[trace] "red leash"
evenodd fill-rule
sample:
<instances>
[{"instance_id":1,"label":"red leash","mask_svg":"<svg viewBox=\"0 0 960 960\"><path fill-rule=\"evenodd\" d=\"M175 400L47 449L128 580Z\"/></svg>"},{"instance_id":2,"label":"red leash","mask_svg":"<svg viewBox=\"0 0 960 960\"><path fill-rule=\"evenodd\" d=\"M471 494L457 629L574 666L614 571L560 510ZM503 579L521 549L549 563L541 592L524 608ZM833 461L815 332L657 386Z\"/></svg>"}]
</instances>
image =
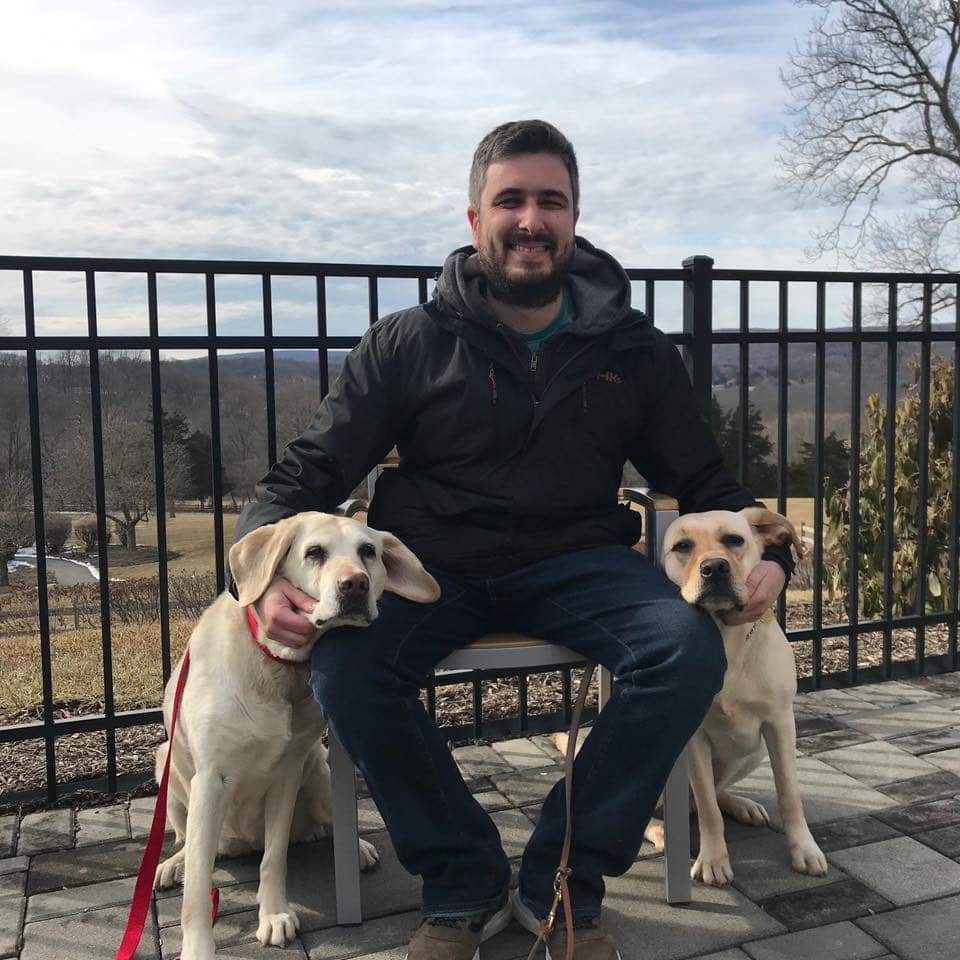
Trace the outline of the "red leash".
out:
<instances>
[{"instance_id":1,"label":"red leash","mask_svg":"<svg viewBox=\"0 0 960 960\"><path fill-rule=\"evenodd\" d=\"M166 819L167 797L170 764L179 709L189 667L189 648L184 653L174 697L169 736L169 745L164 768L160 783L149 836L138 874L132 903L126 927L121 944L115 956L115 960L131 960L140 942L149 910L154 878L162 850ZM219 904L219 891L215 887L211 889L212 921L216 921Z\"/></svg>"}]
</instances>

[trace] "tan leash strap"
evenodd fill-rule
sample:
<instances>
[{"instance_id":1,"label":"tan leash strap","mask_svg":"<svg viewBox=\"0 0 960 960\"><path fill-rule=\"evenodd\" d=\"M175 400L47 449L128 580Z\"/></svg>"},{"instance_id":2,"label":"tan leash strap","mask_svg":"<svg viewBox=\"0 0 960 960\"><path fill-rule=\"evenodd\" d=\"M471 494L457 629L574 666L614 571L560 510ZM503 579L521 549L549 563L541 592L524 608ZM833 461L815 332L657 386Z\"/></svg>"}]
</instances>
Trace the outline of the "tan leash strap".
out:
<instances>
[{"instance_id":1,"label":"tan leash strap","mask_svg":"<svg viewBox=\"0 0 960 960\"><path fill-rule=\"evenodd\" d=\"M540 944L545 942L552 934L558 910L565 903L564 920L567 939L565 960L574 960L574 932L572 907L567 880L571 872L568 865L572 842L572 795L573 769L577 746L579 728L590 684L596 665L591 663L586 666L580 684L569 731L564 770L565 824L565 832L560 860L553 883L554 899L547 917L541 921L539 932L526 960L532 960Z\"/></svg>"}]
</instances>

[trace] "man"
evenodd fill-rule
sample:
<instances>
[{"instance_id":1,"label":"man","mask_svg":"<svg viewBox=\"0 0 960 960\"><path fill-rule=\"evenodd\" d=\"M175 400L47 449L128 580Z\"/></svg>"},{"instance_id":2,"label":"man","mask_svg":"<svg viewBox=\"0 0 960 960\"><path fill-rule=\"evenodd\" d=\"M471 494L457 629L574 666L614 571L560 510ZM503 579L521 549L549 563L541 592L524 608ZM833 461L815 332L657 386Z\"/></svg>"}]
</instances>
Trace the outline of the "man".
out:
<instances>
[{"instance_id":1,"label":"man","mask_svg":"<svg viewBox=\"0 0 960 960\"><path fill-rule=\"evenodd\" d=\"M618 682L578 756L575 769L570 890L578 960L613 960L620 954L598 923L606 876L622 875L634 860L646 825L672 764L721 686L725 663L719 634L709 617L680 600L676 588L640 554L630 549L640 536L639 515L617 504L617 491L626 458L656 487L678 497L682 512L751 506L756 500L730 476L697 408L677 349L630 305L630 281L612 258L577 236L579 182L574 148L558 130L540 120L500 125L482 140L472 162L468 219L474 244L449 256L430 303L383 318L366 333L312 423L257 486L257 500L244 511L236 535L302 510L332 510L396 444L401 464L379 478L368 522L394 532L413 549L442 586L441 600L427 607L385 594L379 619L367 629L330 631L312 652L312 689L333 729L364 775L405 868L422 877L424 921L409 944L409 960L466 960L510 919L509 866L494 825L467 790L444 740L418 701L418 691L445 655L492 629L512 629L567 646L612 670ZM549 794L523 860L511 910L531 930L549 910L564 830L562 784ZM309 638L311 599L278 580L257 604L269 636L294 647ZM752 598L738 622L754 619L776 599L790 570L790 557L773 551L754 573ZM566 936L560 923L548 946L553 957L563 955Z\"/></svg>"}]
</instances>

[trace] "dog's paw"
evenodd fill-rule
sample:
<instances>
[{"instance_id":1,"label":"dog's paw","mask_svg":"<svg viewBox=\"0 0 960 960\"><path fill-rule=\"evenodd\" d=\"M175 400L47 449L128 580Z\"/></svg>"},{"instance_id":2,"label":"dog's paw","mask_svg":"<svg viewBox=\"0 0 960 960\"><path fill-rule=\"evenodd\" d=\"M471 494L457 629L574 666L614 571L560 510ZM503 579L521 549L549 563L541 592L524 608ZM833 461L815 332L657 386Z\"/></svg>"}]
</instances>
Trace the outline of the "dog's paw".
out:
<instances>
[{"instance_id":1,"label":"dog's paw","mask_svg":"<svg viewBox=\"0 0 960 960\"><path fill-rule=\"evenodd\" d=\"M261 913L257 930L256 937L260 944L264 946L269 945L283 947L293 940L300 926L300 922L297 914L288 908L286 911L274 913Z\"/></svg>"},{"instance_id":2,"label":"dog's paw","mask_svg":"<svg viewBox=\"0 0 960 960\"><path fill-rule=\"evenodd\" d=\"M691 869L691 879L699 880L708 885L725 886L733 880L733 872L728 853L725 849L714 854L705 853L702 849Z\"/></svg>"},{"instance_id":3,"label":"dog's paw","mask_svg":"<svg viewBox=\"0 0 960 960\"><path fill-rule=\"evenodd\" d=\"M828 870L827 859L809 833L806 837L796 840L788 840L789 852L793 869L798 872L818 876L825 876Z\"/></svg>"},{"instance_id":4,"label":"dog's paw","mask_svg":"<svg viewBox=\"0 0 960 960\"><path fill-rule=\"evenodd\" d=\"M665 828L663 822L657 819L651 819L645 828L644 835L645 839L653 845L657 851L662 852L665 847Z\"/></svg>"},{"instance_id":5,"label":"dog's paw","mask_svg":"<svg viewBox=\"0 0 960 960\"><path fill-rule=\"evenodd\" d=\"M728 794L721 804L721 809L738 822L750 826L761 826L769 824L769 817L764 807L759 803L749 798Z\"/></svg>"},{"instance_id":6,"label":"dog's paw","mask_svg":"<svg viewBox=\"0 0 960 960\"><path fill-rule=\"evenodd\" d=\"M180 956L180 960L215 960L215 944L211 933L205 932L198 934L192 934L185 930L184 932Z\"/></svg>"},{"instance_id":7,"label":"dog's paw","mask_svg":"<svg viewBox=\"0 0 960 960\"><path fill-rule=\"evenodd\" d=\"M361 871L366 871L375 867L379 862L380 857L379 853L374 845L365 840L359 839L359 859Z\"/></svg>"},{"instance_id":8,"label":"dog's paw","mask_svg":"<svg viewBox=\"0 0 960 960\"><path fill-rule=\"evenodd\" d=\"M161 890L170 888L183 882L184 872L184 857L179 854L175 854L159 865L155 873L154 882L154 889Z\"/></svg>"}]
</instances>

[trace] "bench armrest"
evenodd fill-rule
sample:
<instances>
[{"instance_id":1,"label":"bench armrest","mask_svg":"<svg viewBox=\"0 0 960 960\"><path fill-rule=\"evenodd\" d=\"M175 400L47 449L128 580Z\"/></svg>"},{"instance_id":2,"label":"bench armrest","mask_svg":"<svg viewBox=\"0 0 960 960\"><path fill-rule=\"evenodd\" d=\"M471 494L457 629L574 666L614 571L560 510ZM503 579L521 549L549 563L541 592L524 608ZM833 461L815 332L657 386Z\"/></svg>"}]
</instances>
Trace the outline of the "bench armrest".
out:
<instances>
[{"instance_id":1,"label":"bench armrest","mask_svg":"<svg viewBox=\"0 0 960 960\"><path fill-rule=\"evenodd\" d=\"M662 548L666 530L679 514L679 505L675 499L667 495L646 488L622 487L619 491L619 500L638 505L644 512L644 532L647 544L647 557L659 568L662 564Z\"/></svg>"}]
</instances>

